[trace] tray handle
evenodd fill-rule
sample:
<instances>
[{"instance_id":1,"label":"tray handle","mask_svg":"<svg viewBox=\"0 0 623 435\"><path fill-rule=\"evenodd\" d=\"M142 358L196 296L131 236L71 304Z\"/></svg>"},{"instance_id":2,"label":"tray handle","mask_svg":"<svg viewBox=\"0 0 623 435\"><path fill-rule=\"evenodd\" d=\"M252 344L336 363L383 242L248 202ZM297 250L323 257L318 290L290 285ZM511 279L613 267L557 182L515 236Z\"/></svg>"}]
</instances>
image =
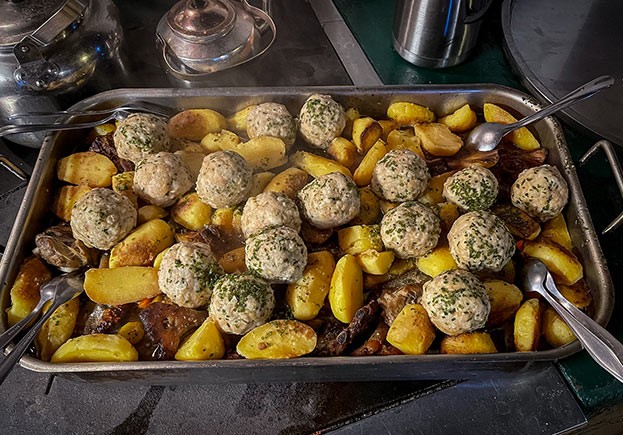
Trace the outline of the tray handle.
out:
<instances>
[{"instance_id":1,"label":"tray handle","mask_svg":"<svg viewBox=\"0 0 623 435\"><path fill-rule=\"evenodd\" d=\"M618 158L612 144L608 141L602 139L594 144L579 160L579 166L582 166L588 162L597 152L601 148L604 152L610 166L618 188L621 195L623 198L623 172ZM604 235L610 231L615 229L623 223L623 212L622 212L602 230L601 234Z\"/></svg>"}]
</instances>

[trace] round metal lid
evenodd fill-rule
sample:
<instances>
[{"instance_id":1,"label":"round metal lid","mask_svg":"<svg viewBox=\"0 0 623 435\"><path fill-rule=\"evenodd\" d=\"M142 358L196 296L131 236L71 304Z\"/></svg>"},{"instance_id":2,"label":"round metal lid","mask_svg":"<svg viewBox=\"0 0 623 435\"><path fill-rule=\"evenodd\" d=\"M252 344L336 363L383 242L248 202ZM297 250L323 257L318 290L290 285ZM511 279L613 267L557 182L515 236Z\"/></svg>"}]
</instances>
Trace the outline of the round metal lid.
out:
<instances>
[{"instance_id":1,"label":"round metal lid","mask_svg":"<svg viewBox=\"0 0 623 435\"><path fill-rule=\"evenodd\" d=\"M623 27L620 22L623 15L623 2L607 0L528 0L515 1L507 0L502 10L502 20L507 56L520 76L522 84L543 100L550 102L559 98L584 82L601 75L612 75L616 80L615 84L591 98L564 110L565 118L614 143L623 146L623 80L623 60L619 41L623 40Z\"/></svg>"},{"instance_id":2,"label":"round metal lid","mask_svg":"<svg viewBox=\"0 0 623 435\"><path fill-rule=\"evenodd\" d=\"M45 21L63 6L66 0L5 0L0 2L0 46L14 45L41 26Z\"/></svg>"},{"instance_id":3,"label":"round metal lid","mask_svg":"<svg viewBox=\"0 0 623 435\"><path fill-rule=\"evenodd\" d=\"M184 37L194 39L200 39L204 41L215 39L222 36L230 30L234 24L236 17L236 13L229 1L213 0L191 0L183 2L179 2L168 12L167 17L169 25L173 31Z\"/></svg>"}]
</instances>

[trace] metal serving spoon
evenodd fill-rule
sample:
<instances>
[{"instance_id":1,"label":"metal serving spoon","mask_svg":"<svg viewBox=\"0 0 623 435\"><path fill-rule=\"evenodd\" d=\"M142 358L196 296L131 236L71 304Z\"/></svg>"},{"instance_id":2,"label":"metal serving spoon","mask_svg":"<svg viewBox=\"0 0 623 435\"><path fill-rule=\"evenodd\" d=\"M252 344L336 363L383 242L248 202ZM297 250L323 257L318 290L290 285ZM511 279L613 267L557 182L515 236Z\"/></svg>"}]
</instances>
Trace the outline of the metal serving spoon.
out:
<instances>
[{"instance_id":1,"label":"metal serving spoon","mask_svg":"<svg viewBox=\"0 0 623 435\"><path fill-rule=\"evenodd\" d=\"M4 332L0 337L0 356L12 339L32 321L41 310L46 302L52 301L50 308L46 311L36 323L15 346L5 358L0 357L0 384L4 381L7 376L26 351L45 322L54 312L58 307L80 294L83 290L84 274L84 270L80 269L54 278L40 288L41 299L31 313L21 321Z\"/></svg>"},{"instance_id":2,"label":"metal serving spoon","mask_svg":"<svg viewBox=\"0 0 623 435\"><path fill-rule=\"evenodd\" d=\"M604 75L590 81L566 95L558 101L533 114L526 117L514 123L508 124L504 124L492 122L486 122L475 127L467 136L464 142L466 149L477 151L491 151L496 147L505 135L517 129L544 118L577 102L584 100L592 96L601 90L612 85L615 81L613 77Z\"/></svg>"},{"instance_id":3,"label":"metal serving spoon","mask_svg":"<svg viewBox=\"0 0 623 435\"><path fill-rule=\"evenodd\" d=\"M534 291L542 295L555 310L565 321L583 346L595 361L619 381L623 383L623 345L605 329L568 301L558 290L551 275L544 264L536 259L531 259L526 262L523 271L523 280L526 290Z\"/></svg>"}]
</instances>

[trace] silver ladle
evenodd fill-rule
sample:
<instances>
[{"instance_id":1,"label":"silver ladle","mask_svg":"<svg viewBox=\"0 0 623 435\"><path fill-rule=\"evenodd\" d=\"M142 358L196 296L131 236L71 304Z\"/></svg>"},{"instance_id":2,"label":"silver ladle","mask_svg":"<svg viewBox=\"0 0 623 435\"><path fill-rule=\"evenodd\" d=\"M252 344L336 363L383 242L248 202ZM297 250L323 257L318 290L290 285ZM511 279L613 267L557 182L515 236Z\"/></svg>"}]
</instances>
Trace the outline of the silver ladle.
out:
<instances>
[{"instance_id":1,"label":"silver ladle","mask_svg":"<svg viewBox=\"0 0 623 435\"><path fill-rule=\"evenodd\" d=\"M469 133L464 141L466 149L485 152L493 150L499 143L505 135L517 129L542 119L577 102L584 100L592 96L601 90L612 85L615 81L613 77L604 75L590 81L566 95L558 101L533 114L526 117L514 123L508 124L504 124L492 122L486 122L477 126Z\"/></svg>"},{"instance_id":2,"label":"silver ladle","mask_svg":"<svg viewBox=\"0 0 623 435\"><path fill-rule=\"evenodd\" d=\"M604 328L568 301L558 290L551 275L544 264L536 259L531 259L526 262L523 271L523 282L526 290L534 291L542 295L545 299L564 320L576 336L585 349L597 363L618 380L623 383L623 345Z\"/></svg>"}]
</instances>

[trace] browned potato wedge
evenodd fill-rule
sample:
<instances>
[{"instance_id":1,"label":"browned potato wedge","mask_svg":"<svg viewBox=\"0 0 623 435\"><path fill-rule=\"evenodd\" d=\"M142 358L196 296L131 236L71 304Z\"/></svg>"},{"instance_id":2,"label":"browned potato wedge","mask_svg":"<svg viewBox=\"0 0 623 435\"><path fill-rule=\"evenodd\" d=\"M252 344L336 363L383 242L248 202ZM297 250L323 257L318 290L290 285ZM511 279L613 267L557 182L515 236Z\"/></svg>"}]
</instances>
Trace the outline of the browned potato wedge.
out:
<instances>
[{"instance_id":1,"label":"browned potato wedge","mask_svg":"<svg viewBox=\"0 0 623 435\"><path fill-rule=\"evenodd\" d=\"M155 205L146 205L139 208L138 211L137 222L139 225L153 219L162 219L168 216L168 211L161 207Z\"/></svg>"},{"instance_id":2,"label":"browned potato wedge","mask_svg":"<svg viewBox=\"0 0 623 435\"><path fill-rule=\"evenodd\" d=\"M353 174L353 179L359 187L369 185L371 180L374 169L378 161L389 151L382 140L378 140L367 152Z\"/></svg>"},{"instance_id":3,"label":"browned potato wedge","mask_svg":"<svg viewBox=\"0 0 623 435\"><path fill-rule=\"evenodd\" d=\"M131 233L113 247L110 252L109 267L114 268L126 266L148 266L152 264L158 253L174 244L174 233L171 227L165 221L158 219L154 219L144 223L131 232Z\"/></svg>"},{"instance_id":4,"label":"browned potato wedge","mask_svg":"<svg viewBox=\"0 0 623 435\"><path fill-rule=\"evenodd\" d=\"M269 182L264 189L264 192L272 191L277 192L281 192L285 194L291 199L295 199L298 191L304 187L307 183L308 177L308 173L299 168L291 167L275 175Z\"/></svg>"},{"instance_id":5,"label":"browned potato wedge","mask_svg":"<svg viewBox=\"0 0 623 435\"><path fill-rule=\"evenodd\" d=\"M546 266L551 273L553 273L557 283L567 285L571 285L580 280L583 276L583 267L575 255L556 243L545 239L540 239L533 241L527 241L524 243L523 250L524 255L541 260Z\"/></svg>"},{"instance_id":6,"label":"browned potato wedge","mask_svg":"<svg viewBox=\"0 0 623 435\"><path fill-rule=\"evenodd\" d=\"M232 145L224 143L220 144L221 148L225 150L233 151L239 154L244 158L254 171L259 172L266 171L283 165L287 163L286 150L286 144L282 139L270 136L258 136L246 142Z\"/></svg>"},{"instance_id":7,"label":"browned potato wedge","mask_svg":"<svg viewBox=\"0 0 623 435\"><path fill-rule=\"evenodd\" d=\"M386 119L382 120L377 120L382 129L382 132L381 139L387 142L389 134L398 127L395 121L390 119Z\"/></svg>"},{"instance_id":8,"label":"browned potato wedge","mask_svg":"<svg viewBox=\"0 0 623 435\"><path fill-rule=\"evenodd\" d=\"M523 150L528 151L534 150L540 148L540 144L534 136L526 127L522 127L513 131L507 136L514 145ZM516 122L518 120L505 110L491 103L485 103L483 107L484 117L487 122L495 122L503 124L508 124Z\"/></svg>"},{"instance_id":9,"label":"browned potato wedge","mask_svg":"<svg viewBox=\"0 0 623 435\"><path fill-rule=\"evenodd\" d=\"M449 130L447 126L437 123L429 124L418 124L414 126L414 132L420 139L422 148L432 155L439 157L446 157L455 155L463 146L463 142L461 138Z\"/></svg>"},{"instance_id":10,"label":"browned potato wedge","mask_svg":"<svg viewBox=\"0 0 623 435\"><path fill-rule=\"evenodd\" d=\"M126 323L119 329L118 334L123 337L127 339L133 346L140 342L143 338L145 334L144 328L142 322L138 321L131 321Z\"/></svg>"},{"instance_id":11,"label":"browned potato wedge","mask_svg":"<svg viewBox=\"0 0 623 435\"><path fill-rule=\"evenodd\" d=\"M129 171L127 172L119 173L112 176L112 190L126 197L137 207L138 202L137 195L133 192L134 178L134 171Z\"/></svg>"},{"instance_id":12,"label":"browned potato wedge","mask_svg":"<svg viewBox=\"0 0 623 435\"><path fill-rule=\"evenodd\" d=\"M489 333L485 332L468 332L453 336L444 336L440 344L440 353L445 354L476 354L497 353L497 349Z\"/></svg>"},{"instance_id":13,"label":"browned potato wedge","mask_svg":"<svg viewBox=\"0 0 623 435\"><path fill-rule=\"evenodd\" d=\"M78 298L74 298L58 308L45 323L37 335L35 341L36 348L40 359L44 361L49 361L53 353L72 336L80 308L80 303ZM51 303L47 303L44 311L48 310Z\"/></svg>"},{"instance_id":14,"label":"browned potato wedge","mask_svg":"<svg viewBox=\"0 0 623 435\"><path fill-rule=\"evenodd\" d=\"M225 353L225 345L222 335L213 319L209 318L204 321L200 327L193 332L189 338L184 341L177 351L174 357L176 360L187 361L197 361L204 360L219 359L223 357Z\"/></svg>"},{"instance_id":15,"label":"browned potato wedge","mask_svg":"<svg viewBox=\"0 0 623 435\"><path fill-rule=\"evenodd\" d=\"M65 185L59 189L53 201L52 210L55 215L66 222L70 221L71 217L71 211L75 203L86 193L92 189L91 187L84 185L75 186L71 185Z\"/></svg>"},{"instance_id":16,"label":"browned potato wedge","mask_svg":"<svg viewBox=\"0 0 623 435\"><path fill-rule=\"evenodd\" d=\"M352 178L352 175L349 169L335 161L306 151L298 151L290 156L290 162L295 166L303 170L315 178L318 178L324 175L334 172L339 172L347 176Z\"/></svg>"},{"instance_id":17,"label":"browned potato wedge","mask_svg":"<svg viewBox=\"0 0 623 435\"><path fill-rule=\"evenodd\" d=\"M138 352L127 339L119 335L113 334L91 334L80 336L70 339L58 348L51 358L51 362L56 363L97 362L129 362L138 360Z\"/></svg>"},{"instance_id":18,"label":"browned potato wedge","mask_svg":"<svg viewBox=\"0 0 623 435\"><path fill-rule=\"evenodd\" d=\"M219 263L223 269L227 273L242 273L247 270L245 260L245 247L240 247L227 252L219 259Z\"/></svg>"},{"instance_id":19,"label":"browned potato wedge","mask_svg":"<svg viewBox=\"0 0 623 435\"><path fill-rule=\"evenodd\" d=\"M540 224L527 214L521 210L509 204L503 204L493 208L492 212L504 221L504 222L513 236L520 239L534 240L541 232L541 228Z\"/></svg>"},{"instance_id":20,"label":"browned potato wedge","mask_svg":"<svg viewBox=\"0 0 623 435\"><path fill-rule=\"evenodd\" d=\"M180 158L186 165L190 172L192 182L196 182L206 153L202 149L200 152L194 151L184 150L180 150L173 153Z\"/></svg>"},{"instance_id":21,"label":"browned potato wedge","mask_svg":"<svg viewBox=\"0 0 623 435\"><path fill-rule=\"evenodd\" d=\"M515 314L514 329L514 341L516 350L520 352L527 351L537 351L539 340L541 333L541 316L539 300L535 298L527 300L523 303Z\"/></svg>"},{"instance_id":22,"label":"browned potato wedge","mask_svg":"<svg viewBox=\"0 0 623 435\"><path fill-rule=\"evenodd\" d=\"M39 301L40 297L40 287L51 279L52 275L46 264L37 257L28 257L21 266L10 292L10 301L11 305L7 311L7 318L9 327L17 323L29 314Z\"/></svg>"},{"instance_id":23,"label":"browned potato wedge","mask_svg":"<svg viewBox=\"0 0 623 435\"><path fill-rule=\"evenodd\" d=\"M266 172L261 172L253 174L252 187L248 195L249 198L256 196L263 192L267 185L268 185L275 175L274 173L269 171L264 171Z\"/></svg>"},{"instance_id":24,"label":"browned potato wedge","mask_svg":"<svg viewBox=\"0 0 623 435\"><path fill-rule=\"evenodd\" d=\"M219 132L227 127L227 120L219 113L210 109L189 109L178 113L169 119L167 126L167 132L170 137L175 138L186 139L194 141L201 141L205 134Z\"/></svg>"},{"instance_id":25,"label":"browned potato wedge","mask_svg":"<svg viewBox=\"0 0 623 435\"><path fill-rule=\"evenodd\" d=\"M465 132L474 128L477 121L477 117L475 111L470 108L469 104L466 104L454 112L439 119L438 122L445 125L453 132Z\"/></svg>"},{"instance_id":26,"label":"browned potato wedge","mask_svg":"<svg viewBox=\"0 0 623 435\"><path fill-rule=\"evenodd\" d=\"M435 121L435 114L429 109L423 106L409 102L397 102L390 104L387 110L387 117L395 121L398 126L404 126L413 125L417 123L429 123Z\"/></svg>"},{"instance_id":27,"label":"browned potato wedge","mask_svg":"<svg viewBox=\"0 0 623 435\"><path fill-rule=\"evenodd\" d=\"M208 153L224 150L235 150L235 148L239 146L242 141L238 135L228 130L222 130L219 132L214 132L206 134L201 140L201 145L204 151Z\"/></svg>"},{"instance_id":28,"label":"browned potato wedge","mask_svg":"<svg viewBox=\"0 0 623 435\"><path fill-rule=\"evenodd\" d=\"M88 297L93 301L100 304L111 305L119 305L127 303L136 302L146 298L150 298L160 294L158 282L158 273L156 269L151 267L131 266L126 266L122 267L101 269L88 269L85 274L84 289Z\"/></svg>"},{"instance_id":29,"label":"browned potato wedge","mask_svg":"<svg viewBox=\"0 0 623 435\"><path fill-rule=\"evenodd\" d=\"M390 327L386 338L388 342L405 354L422 354L426 353L433 342L435 337L435 329L431 322L425 309L419 304L407 304L400 312Z\"/></svg>"},{"instance_id":30,"label":"browned potato wedge","mask_svg":"<svg viewBox=\"0 0 623 435\"><path fill-rule=\"evenodd\" d=\"M435 248L427 255L417 258L417 265L418 269L430 277L434 277L446 271L450 270L459 269L454 259L450 253L449 247L444 245L439 245Z\"/></svg>"},{"instance_id":31,"label":"browned potato wedge","mask_svg":"<svg viewBox=\"0 0 623 435\"><path fill-rule=\"evenodd\" d=\"M587 308L592 302L592 296L589 288L584 279L582 279L570 286L559 284L558 288L562 295L571 303L578 308L583 309Z\"/></svg>"},{"instance_id":32,"label":"browned potato wedge","mask_svg":"<svg viewBox=\"0 0 623 435\"><path fill-rule=\"evenodd\" d=\"M207 204L201 201L197 193L193 192L182 197L171 209L171 216L174 222L186 228L194 231L198 231L202 229L211 222L212 212L212 208Z\"/></svg>"},{"instance_id":33,"label":"browned potato wedge","mask_svg":"<svg viewBox=\"0 0 623 435\"><path fill-rule=\"evenodd\" d=\"M236 132L241 133L246 133L247 125L247 119L248 113L258 105L250 105L234 113L231 117L227 118L227 124L230 129Z\"/></svg>"},{"instance_id":34,"label":"browned potato wedge","mask_svg":"<svg viewBox=\"0 0 623 435\"><path fill-rule=\"evenodd\" d=\"M508 282L501 280L490 279L483 282L487 291L491 306L490 313L486 325L488 327L496 327L501 325L505 322L513 317L521 305L523 298L523 294L519 288Z\"/></svg>"},{"instance_id":35,"label":"browned potato wedge","mask_svg":"<svg viewBox=\"0 0 623 435\"><path fill-rule=\"evenodd\" d=\"M360 209L359 213L351 222L352 224L363 225L369 225L377 222L381 211L379 199L372 191L369 186L367 186L359 189L360 195Z\"/></svg>"},{"instance_id":36,"label":"browned potato wedge","mask_svg":"<svg viewBox=\"0 0 623 435\"><path fill-rule=\"evenodd\" d=\"M238 208L228 207L224 208L215 209L212 215L212 224L218 227L222 231L230 235L242 234L241 221L242 210Z\"/></svg>"},{"instance_id":37,"label":"browned potato wedge","mask_svg":"<svg viewBox=\"0 0 623 435\"><path fill-rule=\"evenodd\" d=\"M559 215L551 219L543 224L542 233L541 231L542 237L550 240L560 245L570 252L573 250L573 245L564 216L560 213Z\"/></svg>"},{"instance_id":38,"label":"browned potato wedge","mask_svg":"<svg viewBox=\"0 0 623 435\"><path fill-rule=\"evenodd\" d=\"M413 152L422 158L426 158L422 149L420 138L416 136L412 129L395 129L388 133L387 138L387 147L389 151L400 149L406 149Z\"/></svg>"},{"instance_id":39,"label":"browned potato wedge","mask_svg":"<svg viewBox=\"0 0 623 435\"><path fill-rule=\"evenodd\" d=\"M353 143L355 144L359 154L366 154L371 147L379 140L382 134L382 126L372 118L368 117L364 117L353 120L352 137Z\"/></svg>"},{"instance_id":40,"label":"browned potato wedge","mask_svg":"<svg viewBox=\"0 0 623 435\"><path fill-rule=\"evenodd\" d=\"M575 340L576 336L566 323L554 309L548 306L543 313L542 328L544 337L548 344L554 347L559 347L569 343Z\"/></svg>"},{"instance_id":41,"label":"browned potato wedge","mask_svg":"<svg viewBox=\"0 0 623 435\"><path fill-rule=\"evenodd\" d=\"M153 265L153 266L155 270L159 270L164 254L168 251L169 248L166 248L158 254L154 260ZM100 265L100 268L104 268L108 267L107 265L103 266L104 265Z\"/></svg>"},{"instance_id":42,"label":"browned potato wedge","mask_svg":"<svg viewBox=\"0 0 623 435\"><path fill-rule=\"evenodd\" d=\"M357 225L343 228L338 231L338 244L342 252L353 255L359 254L367 250L372 249L378 251L383 251L383 244L380 233L380 225Z\"/></svg>"},{"instance_id":43,"label":"browned potato wedge","mask_svg":"<svg viewBox=\"0 0 623 435\"><path fill-rule=\"evenodd\" d=\"M357 162L359 157L356 145L349 140L343 137L335 137L330 143L327 150L328 154L339 163L347 168L352 169Z\"/></svg>"},{"instance_id":44,"label":"browned potato wedge","mask_svg":"<svg viewBox=\"0 0 623 435\"><path fill-rule=\"evenodd\" d=\"M364 299L363 286L363 273L361 268L355 257L350 254L346 254L338 260L332 276L329 294L329 303L334 316L343 323L350 323L356 311L363 306Z\"/></svg>"},{"instance_id":45,"label":"browned potato wedge","mask_svg":"<svg viewBox=\"0 0 623 435\"><path fill-rule=\"evenodd\" d=\"M372 249L368 249L356 255L357 260L361 267L363 272L373 275L383 275L388 273L394 260L395 256L393 251L379 251Z\"/></svg>"},{"instance_id":46,"label":"browned potato wedge","mask_svg":"<svg viewBox=\"0 0 623 435\"><path fill-rule=\"evenodd\" d=\"M118 172L116 167L110 159L102 154L90 151L71 154L59 160L57 167L57 179L76 185L87 185L91 187L109 187L112 183L112 176Z\"/></svg>"},{"instance_id":47,"label":"browned potato wedge","mask_svg":"<svg viewBox=\"0 0 623 435\"><path fill-rule=\"evenodd\" d=\"M346 121L345 127L341 134L346 138L352 139L353 121L361 117L359 110L353 107L350 107L345 111Z\"/></svg>"},{"instance_id":48,"label":"browned potato wedge","mask_svg":"<svg viewBox=\"0 0 623 435\"><path fill-rule=\"evenodd\" d=\"M450 171L432 177L429 182L426 189L422 194L418 200L419 201L426 204L438 204L443 202L446 200L443 196L443 186L445 182L449 177L455 173L455 171Z\"/></svg>"},{"instance_id":49,"label":"browned potato wedge","mask_svg":"<svg viewBox=\"0 0 623 435\"><path fill-rule=\"evenodd\" d=\"M438 214L441 220L442 226L445 232L449 231L453 224L460 215L459 207L456 204L448 202L443 202L438 205Z\"/></svg>"},{"instance_id":50,"label":"browned potato wedge","mask_svg":"<svg viewBox=\"0 0 623 435\"><path fill-rule=\"evenodd\" d=\"M237 345L236 350L242 356L248 359L270 359L299 357L312 352L316 348L317 338L316 333L310 326L295 320L274 320L255 328L244 335Z\"/></svg>"},{"instance_id":51,"label":"browned potato wedge","mask_svg":"<svg viewBox=\"0 0 623 435\"><path fill-rule=\"evenodd\" d=\"M333 255L328 250L311 253L308 255L307 264L301 278L295 282L288 285L286 292L285 298L294 318L303 321L314 319L324 304L325 299L329 291L331 283L331 278L336 265Z\"/></svg>"}]
</instances>

